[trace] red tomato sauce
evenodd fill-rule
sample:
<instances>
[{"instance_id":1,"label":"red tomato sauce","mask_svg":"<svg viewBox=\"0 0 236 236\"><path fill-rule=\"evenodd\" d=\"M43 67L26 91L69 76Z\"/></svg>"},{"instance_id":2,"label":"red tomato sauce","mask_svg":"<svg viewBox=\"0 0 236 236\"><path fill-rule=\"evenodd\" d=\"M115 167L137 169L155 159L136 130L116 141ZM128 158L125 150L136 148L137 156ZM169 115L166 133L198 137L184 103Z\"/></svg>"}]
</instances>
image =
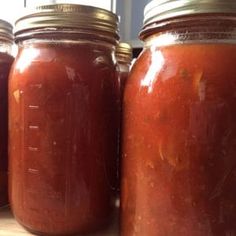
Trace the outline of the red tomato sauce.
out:
<instances>
[{"instance_id":1,"label":"red tomato sauce","mask_svg":"<svg viewBox=\"0 0 236 236\"><path fill-rule=\"evenodd\" d=\"M111 54L111 48L92 44L62 43L26 43L20 50L10 76L9 100L10 110L10 142L9 146L10 162L10 198L13 211L15 216L22 225L32 232L57 235L81 233L86 233L105 228L112 219L114 203L114 193L113 189L116 179L117 144L119 119L119 87L114 63Z\"/></svg>"},{"instance_id":2,"label":"red tomato sauce","mask_svg":"<svg viewBox=\"0 0 236 236\"><path fill-rule=\"evenodd\" d=\"M154 48L146 48L134 66L126 85L123 107L123 131L122 208L122 236L147 236L176 236L229 235L236 235L236 145L236 46L231 44L183 44Z\"/></svg>"},{"instance_id":3,"label":"red tomato sauce","mask_svg":"<svg viewBox=\"0 0 236 236\"><path fill-rule=\"evenodd\" d=\"M0 172L0 206L6 205L8 202L8 190L7 186L8 178L8 77L11 65L13 61L13 57L9 55L4 53L0 53L0 118Z\"/></svg>"}]
</instances>

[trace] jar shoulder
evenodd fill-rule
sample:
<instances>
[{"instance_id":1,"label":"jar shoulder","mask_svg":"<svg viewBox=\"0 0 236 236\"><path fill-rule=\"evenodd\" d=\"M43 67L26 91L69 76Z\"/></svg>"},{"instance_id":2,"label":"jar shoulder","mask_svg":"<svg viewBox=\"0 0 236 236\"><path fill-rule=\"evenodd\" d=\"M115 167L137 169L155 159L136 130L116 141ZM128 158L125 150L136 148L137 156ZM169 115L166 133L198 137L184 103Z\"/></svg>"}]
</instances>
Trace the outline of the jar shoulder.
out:
<instances>
[{"instance_id":1,"label":"jar shoulder","mask_svg":"<svg viewBox=\"0 0 236 236\"><path fill-rule=\"evenodd\" d=\"M137 59L131 70L129 83L139 83L140 86L145 85L144 81L155 82L154 79L158 81L158 77L163 82L169 79L181 76L185 72L200 72L206 74L227 74L231 71L235 71L234 63L236 56L236 44L200 43L191 43L187 44L176 44L160 47L155 45L145 48Z\"/></svg>"},{"instance_id":2,"label":"jar shoulder","mask_svg":"<svg viewBox=\"0 0 236 236\"><path fill-rule=\"evenodd\" d=\"M74 73L80 73L86 75L90 75L101 72L105 70L110 72L114 70L115 66L115 61L113 57L113 52L111 49L94 45L70 43L52 43L48 44L36 44L29 46L20 47L19 51L12 69L12 78L14 75L25 76L35 73L43 75L57 74L61 75L62 71L66 72L67 74Z\"/></svg>"}]
</instances>

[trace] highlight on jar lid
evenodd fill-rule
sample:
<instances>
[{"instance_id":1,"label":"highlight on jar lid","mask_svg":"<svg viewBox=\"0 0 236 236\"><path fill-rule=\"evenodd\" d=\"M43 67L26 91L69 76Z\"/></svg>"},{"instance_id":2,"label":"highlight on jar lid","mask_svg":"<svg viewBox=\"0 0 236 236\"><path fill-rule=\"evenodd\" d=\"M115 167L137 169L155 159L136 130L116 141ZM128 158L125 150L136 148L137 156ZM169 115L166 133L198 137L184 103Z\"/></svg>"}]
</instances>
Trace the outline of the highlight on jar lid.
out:
<instances>
[{"instance_id":1,"label":"highlight on jar lid","mask_svg":"<svg viewBox=\"0 0 236 236\"><path fill-rule=\"evenodd\" d=\"M48 5L41 5L36 7L33 11L29 12L24 16L17 20L15 26L15 33L16 41L24 36L25 33L34 30L38 30L46 28L56 31L59 28L74 28L84 30L95 30L98 32L106 33L113 36L117 40L119 39L118 28L118 16L110 11L103 9L91 6L75 4L52 4Z\"/></svg>"},{"instance_id":2,"label":"highlight on jar lid","mask_svg":"<svg viewBox=\"0 0 236 236\"><path fill-rule=\"evenodd\" d=\"M144 27L152 23L164 20L171 18L182 16L199 14L210 13L236 13L236 0L153 0L147 4L144 10Z\"/></svg>"},{"instance_id":3,"label":"highlight on jar lid","mask_svg":"<svg viewBox=\"0 0 236 236\"><path fill-rule=\"evenodd\" d=\"M5 41L11 43L13 43L13 28L11 24L6 21L0 19L0 40Z\"/></svg>"},{"instance_id":4,"label":"highlight on jar lid","mask_svg":"<svg viewBox=\"0 0 236 236\"><path fill-rule=\"evenodd\" d=\"M122 60L126 61L131 62L132 58L132 48L130 44L123 42L121 42L117 45L116 50L116 57L119 62L119 60L124 61Z\"/></svg>"}]
</instances>

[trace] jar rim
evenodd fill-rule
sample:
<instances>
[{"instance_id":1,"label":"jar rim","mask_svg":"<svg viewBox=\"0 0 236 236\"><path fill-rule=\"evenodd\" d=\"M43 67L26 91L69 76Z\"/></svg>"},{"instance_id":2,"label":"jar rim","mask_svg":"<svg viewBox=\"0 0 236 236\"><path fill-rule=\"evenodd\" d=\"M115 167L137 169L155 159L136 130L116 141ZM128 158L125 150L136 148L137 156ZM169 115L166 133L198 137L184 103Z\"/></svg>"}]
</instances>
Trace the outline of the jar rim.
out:
<instances>
[{"instance_id":1,"label":"jar rim","mask_svg":"<svg viewBox=\"0 0 236 236\"><path fill-rule=\"evenodd\" d=\"M219 0L153 0L145 6L144 13L143 28L153 23L171 19L176 17L193 15L213 13L234 14L236 13L236 0L229 0L225 1Z\"/></svg>"},{"instance_id":2,"label":"jar rim","mask_svg":"<svg viewBox=\"0 0 236 236\"><path fill-rule=\"evenodd\" d=\"M131 63L132 59L132 49L131 45L125 42L120 42L116 47L115 55L118 62Z\"/></svg>"},{"instance_id":3,"label":"jar rim","mask_svg":"<svg viewBox=\"0 0 236 236\"><path fill-rule=\"evenodd\" d=\"M14 33L16 42L23 39L25 35L30 35L26 32L38 31L48 29L52 31L54 28L55 32L58 28L71 29L94 30L98 32L111 35L115 40L119 40L118 25L118 16L110 11L104 9L91 6L82 5L76 4L51 4L47 5L41 5L36 7L36 8L25 13L25 15L17 20L15 24L15 28Z\"/></svg>"},{"instance_id":4,"label":"jar rim","mask_svg":"<svg viewBox=\"0 0 236 236\"><path fill-rule=\"evenodd\" d=\"M128 58L128 59L132 60L132 49L131 45L125 42L121 42L117 45L116 50L116 54L115 52L116 56L118 56L119 58L119 56Z\"/></svg>"},{"instance_id":5,"label":"jar rim","mask_svg":"<svg viewBox=\"0 0 236 236\"><path fill-rule=\"evenodd\" d=\"M13 44L13 26L8 22L4 20L0 19L0 39L1 41L5 41L9 43Z\"/></svg>"}]
</instances>

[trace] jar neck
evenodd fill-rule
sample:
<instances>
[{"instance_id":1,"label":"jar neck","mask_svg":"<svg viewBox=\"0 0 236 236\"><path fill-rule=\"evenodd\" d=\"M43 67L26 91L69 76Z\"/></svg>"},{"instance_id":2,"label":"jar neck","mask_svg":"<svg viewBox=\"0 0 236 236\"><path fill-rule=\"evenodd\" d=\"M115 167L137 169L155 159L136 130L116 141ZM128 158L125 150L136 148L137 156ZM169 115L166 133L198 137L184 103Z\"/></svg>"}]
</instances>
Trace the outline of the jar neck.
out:
<instances>
[{"instance_id":1,"label":"jar neck","mask_svg":"<svg viewBox=\"0 0 236 236\"><path fill-rule=\"evenodd\" d=\"M212 43L228 43L232 44L236 43L236 22L235 17L231 16L213 15L199 15L201 16L184 17L178 18L157 24L154 26L150 26L142 31L141 36L145 43L145 47L149 47L151 45L161 46L165 46L173 44Z\"/></svg>"},{"instance_id":2,"label":"jar neck","mask_svg":"<svg viewBox=\"0 0 236 236\"><path fill-rule=\"evenodd\" d=\"M132 57L131 59L130 56L122 55L116 55L116 59L119 64L125 64L130 66L131 64Z\"/></svg>"},{"instance_id":3,"label":"jar neck","mask_svg":"<svg viewBox=\"0 0 236 236\"><path fill-rule=\"evenodd\" d=\"M95 41L88 39L65 39L59 38L61 39L55 38L49 38L51 39L45 38L30 38L18 42L17 45L22 45L37 44L55 44L59 43L60 44L64 43L71 44L86 44L97 45L111 48L115 49L115 45L114 45L110 43L99 40Z\"/></svg>"},{"instance_id":4,"label":"jar neck","mask_svg":"<svg viewBox=\"0 0 236 236\"><path fill-rule=\"evenodd\" d=\"M51 50L53 51L59 49L67 50L73 52L74 50L79 53L77 50L81 49L84 53L84 50L88 51L88 53L102 54L111 55L112 59L112 61L116 62L115 56L115 52L116 46L113 45L102 41L97 41L97 42L86 40L82 40L50 39L46 39L32 38L34 39L29 39L21 41L17 44L18 48L17 55L19 55L25 50L32 50L32 52L40 52L40 50Z\"/></svg>"},{"instance_id":5,"label":"jar neck","mask_svg":"<svg viewBox=\"0 0 236 236\"><path fill-rule=\"evenodd\" d=\"M122 63L123 62L118 62L118 64L119 72L124 73L129 73L131 65L132 64Z\"/></svg>"},{"instance_id":6,"label":"jar neck","mask_svg":"<svg viewBox=\"0 0 236 236\"><path fill-rule=\"evenodd\" d=\"M32 40L45 41L57 41L64 42L62 41L73 42L82 42L80 43L87 42L105 44L112 46L116 46L118 43L118 39L115 38L113 34L97 32L98 31L91 31L79 29L67 28L44 28L46 29L35 30L31 30L23 32L22 32L16 36L16 43L20 43L26 41Z\"/></svg>"},{"instance_id":7,"label":"jar neck","mask_svg":"<svg viewBox=\"0 0 236 236\"><path fill-rule=\"evenodd\" d=\"M13 46L12 43L11 43L7 41L0 41L0 53L4 53L10 55L12 55L13 54L12 49Z\"/></svg>"}]
</instances>

